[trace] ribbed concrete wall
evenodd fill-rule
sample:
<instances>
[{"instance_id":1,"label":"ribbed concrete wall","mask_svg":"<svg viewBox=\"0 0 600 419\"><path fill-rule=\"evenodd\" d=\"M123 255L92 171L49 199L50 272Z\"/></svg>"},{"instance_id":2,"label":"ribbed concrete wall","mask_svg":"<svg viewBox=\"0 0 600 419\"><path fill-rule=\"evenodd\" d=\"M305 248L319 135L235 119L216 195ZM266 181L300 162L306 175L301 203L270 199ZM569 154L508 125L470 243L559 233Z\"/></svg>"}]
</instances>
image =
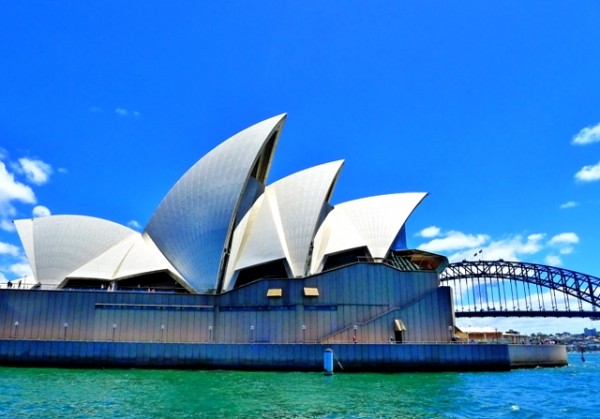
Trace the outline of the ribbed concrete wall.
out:
<instances>
[{"instance_id":1,"label":"ribbed concrete wall","mask_svg":"<svg viewBox=\"0 0 600 419\"><path fill-rule=\"evenodd\" d=\"M43 341L21 340L0 340L0 364L60 366L175 368L258 370L323 371L323 351L330 347L335 353L335 368L336 372L367 371L401 372L406 371L455 371L510 370L509 351L507 345L399 344L337 344L331 345L309 344L222 344L98 342Z\"/></svg>"}]
</instances>

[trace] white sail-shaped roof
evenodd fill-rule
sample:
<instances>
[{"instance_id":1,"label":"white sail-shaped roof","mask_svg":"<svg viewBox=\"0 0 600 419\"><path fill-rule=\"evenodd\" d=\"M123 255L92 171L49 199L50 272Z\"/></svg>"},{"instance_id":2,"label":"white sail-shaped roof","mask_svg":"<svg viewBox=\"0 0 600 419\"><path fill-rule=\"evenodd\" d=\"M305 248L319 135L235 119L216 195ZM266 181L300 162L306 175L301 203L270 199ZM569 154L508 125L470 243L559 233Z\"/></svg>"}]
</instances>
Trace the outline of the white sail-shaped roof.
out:
<instances>
[{"instance_id":1,"label":"white sail-shaped roof","mask_svg":"<svg viewBox=\"0 0 600 419\"><path fill-rule=\"evenodd\" d=\"M128 237L138 233L122 225L102 219L92 217L72 215L56 215L31 219L16 220L15 225L18 232L31 265L34 276L39 283L47 285L59 286L67 275L92 260Z\"/></svg>"},{"instance_id":2,"label":"white sail-shaped roof","mask_svg":"<svg viewBox=\"0 0 600 419\"><path fill-rule=\"evenodd\" d=\"M160 251L150 237L146 234L141 234L136 240L128 253L121 263L116 272L114 278L118 280L153 272L168 271L175 280L188 289L191 288L172 265Z\"/></svg>"},{"instance_id":3,"label":"white sail-shaped roof","mask_svg":"<svg viewBox=\"0 0 600 419\"><path fill-rule=\"evenodd\" d=\"M329 200L343 164L341 160L317 166L295 173L270 185L235 230L224 288L226 290L233 288L235 280L235 272L241 269L282 259L286 260L290 276L301 277L307 274L310 250L312 241L329 205Z\"/></svg>"},{"instance_id":4,"label":"white sail-shaped roof","mask_svg":"<svg viewBox=\"0 0 600 419\"><path fill-rule=\"evenodd\" d=\"M256 197L262 190L256 188L256 180L264 185L282 126L286 115L280 115L259 123L233 136L212 150L187 171L163 199L147 226L146 231L161 251L197 293L213 292L218 289L226 258L233 228L236 223L243 214L237 214L242 202L248 202L248 193L253 193Z\"/></svg>"},{"instance_id":5,"label":"white sail-shaped roof","mask_svg":"<svg viewBox=\"0 0 600 419\"><path fill-rule=\"evenodd\" d=\"M321 271L328 255L334 254L361 247L366 247L373 258L385 258L396 237L412 212L427 194L423 193L401 193L399 194L382 195L350 201L336 205L322 224L315 237L313 255L311 266L311 273L316 273Z\"/></svg>"},{"instance_id":6,"label":"white sail-shaped roof","mask_svg":"<svg viewBox=\"0 0 600 419\"><path fill-rule=\"evenodd\" d=\"M97 257L68 275L67 278L81 278L111 280L119 280L151 273L164 271L169 272L171 276L185 287L189 287L152 241L150 237L145 234L135 233L115 245Z\"/></svg>"},{"instance_id":7,"label":"white sail-shaped roof","mask_svg":"<svg viewBox=\"0 0 600 419\"><path fill-rule=\"evenodd\" d=\"M120 265L134 245L139 239L140 235L137 233L127 237L104 252L103 253L67 275L67 278L80 278L106 280L113 280L118 270Z\"/></svg>"}]
</instances>

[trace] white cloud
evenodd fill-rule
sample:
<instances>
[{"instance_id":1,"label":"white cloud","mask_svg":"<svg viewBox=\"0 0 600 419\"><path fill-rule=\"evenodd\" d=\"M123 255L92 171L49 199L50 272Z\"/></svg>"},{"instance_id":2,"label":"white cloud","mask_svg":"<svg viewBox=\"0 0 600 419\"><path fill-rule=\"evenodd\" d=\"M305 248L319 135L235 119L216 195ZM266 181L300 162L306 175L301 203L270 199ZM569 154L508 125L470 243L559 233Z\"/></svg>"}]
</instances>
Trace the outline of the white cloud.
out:
<instances>
[{"instance_id":1,"label":"white cloud","mask_svg":"<svg viewBox=\"0 0 600 419\"><path fill-rule=\"evenodd\" d=\"M571 232L565 232L556 235L552 237L549 241L550 246L551 245L556 245L575 244L579 243L579 238L575 233Z\"/></svg>"},{"instance_id":2,"label":"white cloud","mask_svg":"<svg viewBox=\"0 0 600 419\"><path fill-rule=\"evenodd\" d=\"M556 266L561 266L562 264L562 260L559 256L553 255L547 255L545 258L545 262L547 265Z\"/></svg>"},{"instance_id":3,"label":"white cloud","mask_svg":"<svg viewBox=\"0 0 600 419\"><path fill-rule=\"evenodd\" d=\"M568 202L561 204L559 208L561 209L565 209L572 208L578 206L578 203L574 201L568 201Z\"/></svg>"},{"instance_id":4,"label":"white cloud","mask_svg":"<svg viewBox=\"0 0 600 419\"><path fill-rule=\"evenodd\" d=\"M49 177L53 172L52 167L48 164L40 160L25 158L26 157L18 159L21 169L26 176L29 182L33 183L37 185L43 185L48 181Z\"/></svg>"},{"instance_id":5,"label":"white cloud","mask_svg":"<svg viewBox=\"0 0 600 419\"><path fill-rule=\"evenodd\" d=\"M131 111L127 109L123 108L116 108L115 111L116 114L121 117L125 117L129 116L138 117L140 116L140 112L136 111Z\"/></svg>"},{"instance_id":6,"label":"white cloud","mask_svg":"<svg viewBox=\"0 0 600 419\"><path fill-rule=\"evenodd\" d=\"M131 220L126 224L130 227L136 230L140 230L142 227L138 221L134 220Z\"/></svg>"},{"instance_id":7,"label":"white cloud","mask_svg":"<svg viewBox=\"0 0 600 419\"><path fill-rule=\"evenodd\" d=\"M23 203L34 204L36 203L36 199L32 190L29 186L19 182L14 179L14 174L8 172L5 163L0 161L0 211L2 206L9 205L11 201L18 201Z\"/></svg>"},{"instance_id":8,"label":"white cloud","mask_svg":"<svg viewBox=\"0 0 600 419\"><path fill-rule=\"evenodd\" d=\"M464 260L482 259L485 260L497 260L501 259L505 260L516 261L520 261L520 255L530 255L538 253L543 247L541 241L545 235L542 234L531 234L525 238L520 235L516 235L497 240L493 240L480 249L473 247L462 250L449 256L449 260L452 262Z\"/></svg>"},{"instance_id":9,"label":"white cloud","mask_svg":"<svg viewBox=\"0 0 600 419\"><path fill-rule=\"evenodd\" d=\"M4 255L17 256L21 253L19 247L13 245L8 243L0 242L0 254Z\"/></svg>"},{"instance_id":10,"label":"white cloud","mask_svg":"<svg viewBox=\"0 0 600 419\"><path fill-rule=\"evenodd\" d=\"M0 161L0 229L10 232L15 230L11 220L16 214L16 210L14 206L14 202L18 202L28 204L36 204L36 198L32 189L28 186L15 180L14 174L9 172L5 163Z\"/></svg>"},{"instance_id":11,"label":"white cloud","mask_svg":"<svg viewBox=\"0 0 600 419\"><path fill-rule=\"evenodd\" d=\"M536 259L547 258L546 262L551 261L558 262L554 265L562 265L562 260L560 256L556 256L557 252L561 255L567 255L574 252L574 245L579 244L579 238L574 232L567 232L556 234L546 241L546 234L540 233L530 234L526 236L519 234L515 234L495 239L485 234L469 234L457 231L445 231L439 230L437 237L419 245L418 249L446 255L451 262L466 260L496 260L519 261L523 259L531 261L531 255L539 255ZM422 232L426 231L429 227L416 234L422 237Z\"/></svg>"},{"instance_id":12,"label":"white cloud","mask_svg":"<svg viewBox=\"0 0 600 419\"><path fill-rule=\"evenodd\" d=\"M585 145L597 142L600 142L600 122L597 125L584 128L577 134L572 138L572 144L581 145Z\"/></svg>"},{"instance_id":13,"label":"white cloud","mask_svg":"<svg viewBox=\"0 0 600 419\"><path fill-rule=\"evenodd\" d=\"M11 273L19 277L23 277L27 276L33 279L33 274L30 266L26 259L27 258L22 258L19 262L11 264L8 269Z\"/></svg>"},{"instance_id":14,"label":"white cloud","mask_svg":"<svg viewBox=\"0 0 600 419\"><path fill-rule=\"evenodd\" d=\"M479 247L483 245L489 238L489 236L481 234L476 235L466 234L456 231L450 231L445 233L443 238L436 238L427 243L420 245L418 249L431 252L438 252L451 251L461 249Z\"/></svg>"},{"instance_id":15,"label":"white cloud","mask_svg":"<svg viewBox=\"0 0 600 419\"><path fill-rule=\"evenodd\" d=\"M5 219L0 219L0 229L9 232L13 232L16 230L11 220Z\"/></svg>"},{"instance_id":16,"label":"white cloud","mask_svg":"<svg viewBox=\"0 0 600 419\"><path fill-rule=\"evenodd\" d=\"M571 254L574 252L574 248L571 246L567 246L565 247L564 247L559 250L560 254L565 255Z\"/></svg>"},{"instance_id":17,"label":"white cloud","mask_svg":"<svg viewBox=\"0 0 600 419\"><path fill-rule=\"evenodd\" d=\"M585 166L580 170L574 176L577 181L584 182L591 182L595 181L600 180L600 161L595 165L589 165Z\"/></svg>"},{"instance_id":18,"label":"white cloud","mask_svg":"<svg viewBox=\"0 0 600 419\"><path fill-rule=\"evenodd\" d=\"M39 205L33 208L32 212L32 216L35 218L50 216L51 214L50 210L47 207Z\"/></svg>"},{"instance_id":19,"label":"white cloud","mask_svg":"<svg viewBox=\"0 0 600 419\"><path fill-rule=\"evenodd\" d=\"M423 229L419 232L416 235L420 237L428 238L432 238L437 236L439 235L441 231L439 227L434 226L430 226Z\"/></svg>"}]
</instances>

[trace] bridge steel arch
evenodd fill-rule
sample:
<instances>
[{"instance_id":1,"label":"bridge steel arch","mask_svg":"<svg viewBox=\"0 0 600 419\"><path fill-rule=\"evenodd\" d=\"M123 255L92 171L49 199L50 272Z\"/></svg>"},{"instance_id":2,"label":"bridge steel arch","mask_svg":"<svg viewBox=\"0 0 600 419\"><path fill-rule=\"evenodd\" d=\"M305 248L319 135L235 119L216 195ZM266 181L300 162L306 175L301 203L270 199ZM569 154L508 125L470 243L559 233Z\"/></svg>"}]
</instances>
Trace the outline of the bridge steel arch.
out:
<instances>
[{"instance_id":1,"label":"bridge steel arch","mask_svg":"<svg viewBox=\"0 0 600 419\"><path fill-rule=\"evenodd\" d=\"M495 261L481 261L465 261L449 264L440 276L441 283L449 286L451 282L467 284L470 279L472 287L475 281L481 286L480 280L485 284L495 281L509 280L530 284L539 289L545 288L562 293L566 296L573 297L578 301L579 311L572 311L568 305L568 297L567 298L567 310L559 310L554 299L552 310L547 310L540 305L540 310L509 310L505 289L503 309L498 312L494 309L485 310L482 308L478 313L459 311L455 313L460 317L522 316L535 317L543 316L570 317L590 317L596 319L600 317L600 278L566 269L539 264L499 260ZM589 303L592 310L584 310L582 303ZM502 291L496 290L500 300L500 306L502 306Z\"/></svg>"}]
</instances>

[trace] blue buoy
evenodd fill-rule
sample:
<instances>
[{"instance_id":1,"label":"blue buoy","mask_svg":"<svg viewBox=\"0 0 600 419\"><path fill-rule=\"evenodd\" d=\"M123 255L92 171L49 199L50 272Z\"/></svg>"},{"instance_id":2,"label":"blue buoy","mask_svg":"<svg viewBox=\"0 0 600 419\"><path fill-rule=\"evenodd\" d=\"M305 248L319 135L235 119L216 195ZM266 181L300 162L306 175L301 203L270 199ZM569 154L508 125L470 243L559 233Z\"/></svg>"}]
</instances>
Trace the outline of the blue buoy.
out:
<instances>
[{"instance_id":1,"label":"blue buoy","mask_svg":"<svg viewBox=\"0 0 600 419\"><path fill-rule=\"evenodd\" d=\"M324 351L324 374L327 375L333 375L333 370L334 366L333 361L334 354L332 349L329 348Z\"/></svg>"}]
</instances>

